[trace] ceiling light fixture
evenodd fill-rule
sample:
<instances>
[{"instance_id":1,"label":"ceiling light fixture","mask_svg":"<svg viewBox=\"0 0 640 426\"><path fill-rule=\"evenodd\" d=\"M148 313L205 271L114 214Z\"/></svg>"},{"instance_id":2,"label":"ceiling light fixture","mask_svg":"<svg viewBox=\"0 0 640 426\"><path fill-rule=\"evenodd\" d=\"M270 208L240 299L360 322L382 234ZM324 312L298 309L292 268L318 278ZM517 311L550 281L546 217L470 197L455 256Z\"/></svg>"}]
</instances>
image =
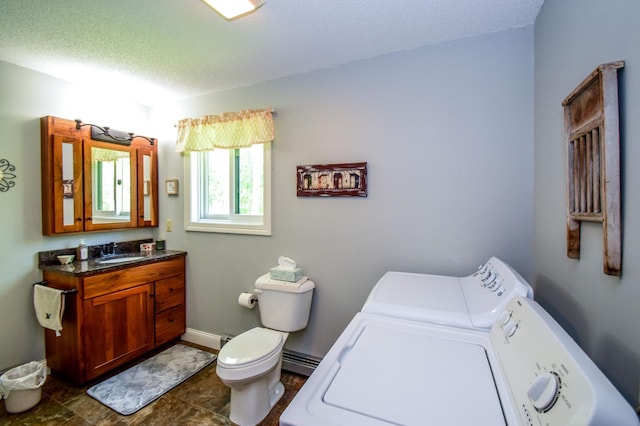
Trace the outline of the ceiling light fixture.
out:
<instances>
[{"instance_id":1,"label":"ceiling light fixture","mask_svg":"<svg viewBox=\"0 0 640 426\"><path fill-rule=\"evenodd\" d=\"M264 4L264 0L201 0L206 4L228 20L232 20L238 17L243 16L252 12Z\"/></svg>"}]
</instances>

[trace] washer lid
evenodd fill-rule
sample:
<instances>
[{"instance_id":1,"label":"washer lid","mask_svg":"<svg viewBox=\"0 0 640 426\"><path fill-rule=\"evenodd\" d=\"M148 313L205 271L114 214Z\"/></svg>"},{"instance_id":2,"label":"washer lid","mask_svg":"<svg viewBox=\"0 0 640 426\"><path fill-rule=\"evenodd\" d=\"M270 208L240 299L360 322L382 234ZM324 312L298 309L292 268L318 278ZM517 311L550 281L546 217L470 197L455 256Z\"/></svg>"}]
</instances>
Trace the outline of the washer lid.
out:
<instances>
[{"instance_id":1,"label":"washer lid","mask_svg":"<svg viewBox=\"0 0 640 426\"><path fill-rule=\"evenodd\" d=\"M281 333L268 329L256 327L237 336L227 343L221 350L218 355L218 363L224 367L231 368L243 366L260 361L271 356L274 352L279 351L283 341L283 337Z\"/></svg>"},{"instance_id":2,"label":"washer lid","mask_svg":"<svg viewBox=\"0 0 640 426\"><path fill-rule=\"evenodd\" d=\"M329 384L321 399L326 406L335 408L334 414L340 416L340 412L356 415L362 425L374 420L403 425L472 425L476 424L495 425L505 425L505 418L485 349L482 345L445 336L431 336L414 330L390 329L383 326L364 326L351 348L344 348L334 367L335 375Z\"/></svg>"}]
</instances>

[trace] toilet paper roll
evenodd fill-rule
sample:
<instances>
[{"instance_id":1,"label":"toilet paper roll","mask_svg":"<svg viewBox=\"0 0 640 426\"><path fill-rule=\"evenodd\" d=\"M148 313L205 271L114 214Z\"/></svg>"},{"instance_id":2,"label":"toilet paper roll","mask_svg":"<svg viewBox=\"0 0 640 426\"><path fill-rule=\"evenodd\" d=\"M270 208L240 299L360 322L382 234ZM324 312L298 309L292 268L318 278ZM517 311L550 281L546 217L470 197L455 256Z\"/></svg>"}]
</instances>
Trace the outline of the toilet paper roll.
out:
<instances>
[{"instance_id":1,"label":"toilet paper roll","mask_svg":"<svg viewBox=\"0 0 640 426\"><path fill-rule=\"evenodd\" d=\"M248 308L248 309L252 309L256 306L257 302L257 296L253 293L244 292L239 295L238 302L239 305Z\"/></svg>"}]
</instances>

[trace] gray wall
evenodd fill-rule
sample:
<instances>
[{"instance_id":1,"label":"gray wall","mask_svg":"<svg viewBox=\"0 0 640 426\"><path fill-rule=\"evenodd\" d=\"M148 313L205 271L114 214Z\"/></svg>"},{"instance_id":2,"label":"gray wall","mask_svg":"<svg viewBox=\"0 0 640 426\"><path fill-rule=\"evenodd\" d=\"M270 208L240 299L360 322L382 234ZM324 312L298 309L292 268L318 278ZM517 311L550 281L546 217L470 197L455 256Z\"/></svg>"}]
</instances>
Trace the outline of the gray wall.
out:
<instances>
[{"instance_id":1,"label":"gray wall","mask_svg":"<svg viewBox=\"0 0 640 426\"><path fill-rule=\"evenodd\" d=\"M640 194L637 189L640 173L634 162L640 159L640 51L637 44L640 37L640 3L636 0L618 0L606 2L595 0L546 0L537 19L535 27L535 221L534 245L536 297L563 325L628 399L633 404L637 403L640 372L640 310L637 305L640 297L640 231L637 213L640 209ZM626 60L626 66L620 74L620 80L623 252L622 278L607 276L602 273L603 261L602 225L582 224L581 260L566 258L565 204L565 162L562 101L584 78L600 64L618 60Z\"/></svg>"},{"instance_id":2,"label":"gray wall","mask_svg":"<svg viewBox=\"0 0 640 426\"><path fill-rule=\"evenodd\" d=\"M276 139L273 145L273 236L267 237L187 232L178 227L166 234L169 247L188 249L188 326L206 332L236 334L258 324L257 310L249 311L235 304L239 292L253 289L254 280L274 265L281 254L293 258L317 284L309 328L288 338L287 348L321 357L361 306L371 288L387 269L465 275L493 254L501 257L527 276L531 274L533 146L533 29L529 27L405 52L189 100L153 111L162 144L160 178L182 178L182 159L170 146L175 137L174 123L180 118L270 106L275 107ZM296 198L295 165L368 161L369 191L368 198ZM184 192L176 199L161 198L162 220L170 218L177 224L184 222Z\"/></svg>"},{"instance_id":3,"label":"gray wall","mask_svg":"<svg viewBox=\"0 0 640 426\"><path fill-rule=\"evenodd\" d=\"M0 156L16 166L16 187L0 195L0 324L0 370L44 356L43 334L33 315L31 284L42 277L36 266L37 251L75 246L82 236L89 245L152 236L166 236L169 248L188 250L188 327L213 334L238 333L258 324L257 310L249 311L235 304L239 292L253 289L253 282L283 255L295 258L317 284L309 328L290 337L287 347L316 357L323 355L358 309L379 277L388 269L461 275L469 273L492 254L504 258L527 277L531 276L533 177L533 28L529 27L420 49L148 109L144 107L87 96L88 90L0 61ZM273 236L265 237L186 232L182 229L184 192L178 198L160 194L161 220L173 219L174 231L135 231L51 237L41 236L40 201L39 117L46 115L73 118L160 137L160 180L183 177L183 158L173 151L176 121L181 118L264 106L276 107L276 140L273 145ZM364 161L369 164L369 196L365 198L296 198L294 173L296 165Z\"/></svg>"},{"instance_id":4,"label":"gray wall","mask_svg":"<svg viewBox=\"0 0 640 426\"><path fill-rule=\"evenodd\" d=\"M151 237L151 231L135 231L112 233L103 233L56 237L44 237L41 230L40 151L40 116L51 115L72 119L78 117L85 121L108 125L117 129L128 129L143 134L148 130L148 109L105 96L100 98L87 96L88 91L57 79L0 61L0 159L5 159L15 166L16 186L5 192L0 192L0 325L0 371L12 366L30 361L44 359L44 334L35 317L32 299L32 283L41 280L41 274L37 267L36 253L40 251L77 246L80 238L85 238L88 245L106 242Z\"/></svg>"},{"instance_id":5,"label":"gray wall","mask_svg":"<svg viewBox=\"0 0 640 426\"><path fill-rule=\"evenodd\" d=\"M32 283L40 279L34 254L39 251L76 245L80 236L42 237L40 227L39 116L54 115L99 123L161 137L160 179L183 178L182 158L173 152L174 123L181 118L270 105L277 108L277 138L273 146L273 237L260 237L183 232L183 192L177 199L161 195L161 219L174 219L174 232L153 231L153 236L166 235L170 248L188 250L188 327L216 334L238 333L258 323L257 312L244 310L234 303L239 292L252 289L252 282L283 254L294 258L318 284L309 329L290 338L289 348L314 355L322 355L363 302L372 285L388 269L463 275L491 255L503 257L534 283L538 300L557 318L631 402L637 401L640 378L639 275L640 232L633 211L640 211L640 196L634 189L640 174L633 166L633 159L640 159L640 100L632 95L640 92L639 1L546 0L535 26L535 120L533 98L534 76L534 29L515 30L420 49L154 108L150 115L147 108L85 96L88 90L0 61L0 156L16 166L16 187L0 195L0 369L43 357L43 336L31 309ZM561 100L598 64L623 59L627 64L621 75L623 238L623 277L607 277L602 272L602 231L597 225L583 225L581 260L566 259L565 214L565 171ZM367 160L369 164L369 197L365 199L305 199L295 197L295 165ZM150 236L151 231L85 234L88 245Z\"/></svg>"}]
</instances>

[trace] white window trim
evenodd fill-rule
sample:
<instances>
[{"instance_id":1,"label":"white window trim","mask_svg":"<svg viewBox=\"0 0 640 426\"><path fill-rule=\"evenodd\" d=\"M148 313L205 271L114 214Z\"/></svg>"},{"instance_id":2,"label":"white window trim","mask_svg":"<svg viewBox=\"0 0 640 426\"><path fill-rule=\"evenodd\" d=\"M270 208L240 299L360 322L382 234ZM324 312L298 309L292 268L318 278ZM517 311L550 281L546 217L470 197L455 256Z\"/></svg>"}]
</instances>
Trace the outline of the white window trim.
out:
<instances>
[{"instance_id":1,"label":"white window trim","mask_svg":"<svg viewBox=\"0 0 640 426\"><path fill-rule=\"evenodd\" d=\"M271 236L271 143L264 143L264 183L263 220L261 223L251 222L238 217L237 220L221 219L198 219L197 202L196 205L192 202L193 198L198 196L193 194L194 189L191 184L192 177L191 162L191 153L185 153L184 158L184 178L185 186L184 219L185 217L184 227L186 231L224 233Z\"/></svg>"}]
</instances>

